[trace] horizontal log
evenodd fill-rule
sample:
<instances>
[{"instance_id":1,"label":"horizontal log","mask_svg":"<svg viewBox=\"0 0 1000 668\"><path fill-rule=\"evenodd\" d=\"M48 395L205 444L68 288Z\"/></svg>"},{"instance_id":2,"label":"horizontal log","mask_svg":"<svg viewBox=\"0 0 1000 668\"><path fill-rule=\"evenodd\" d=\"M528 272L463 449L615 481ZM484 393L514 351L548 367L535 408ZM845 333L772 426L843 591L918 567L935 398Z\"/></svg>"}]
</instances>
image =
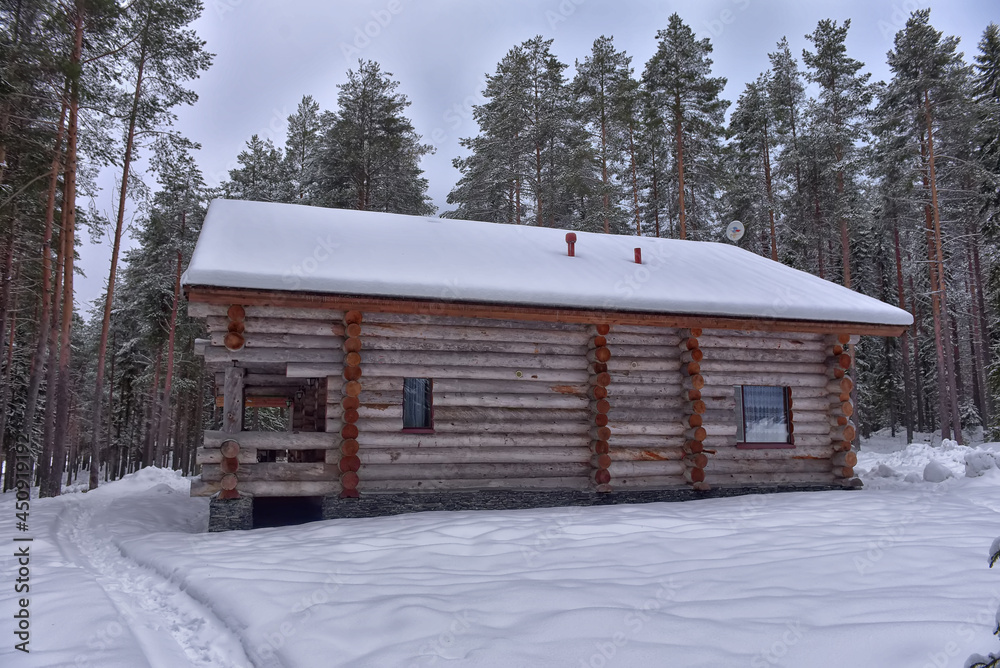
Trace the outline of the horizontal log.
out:
<instances>
[{"instance_id":1,"label":"horizontal log","mask_svg":"<svg viewBox=\"0 0 1000 668\"><path fill-rule=\"evenodd\" d=\"M556 369L583 370L587 366L583 356L489 353L471 352L401 351L390 351L366 349L360 353L361 365L387 365L467 367L530 369Z\"/></svg>"},{"instance_id":2,"label":"horizontal log","mask_svg":"<svg viewBox=\"0 0 1000 668\"><path fill-rule=\"evenodd\" d=\"M590 420L591 414L588 408L562 409L523 408L477 407L455 407L434 405L434 417L435 425L447 422L464 422L497 421L502 422L559 420L576 422L582 425Z\"/></svg>"},{"instance_id":3,"label":"horizontal log","mask_svg":"<svg viewBox=\"0 0 1000 668\"><path fill-rule=\"evenodd\" d=\"M682 476L686 467L681 461L613 461L608 469L612 476L612 480L636 476Z\"/></svg>"},{"instance_id":4,"label":"horizontal log","mask_svg":"<svg viewBox=\"0 0 1000 668\"><path fill-rule=\"evenodd\" d=\"M473 395L496 393L501 394L545 394L586 397L588 393L588 386L586 382L570 383L542 381L523 376L507 380L434 378L433 389L436 397L441 393L466 393ZM366 390L381 391L396 391L401 389L403 376L396 377L387 376L383 377L365 377L364 386ZM332 380L334 384L343 384L343 381Z\"/></svg>"},{"instance_id":5,"label":"horizontal log","mask_svg":"<svg viewBox=\"0 0 1000 668\"><path fill-rule=\"evenodd\" d=\"M409 464L405 466L390 464L375 464L363 466L358 475L364 481L397 480L461 479L467 480L481 479L526 478L557 478L589 475L591 468L588 461L577 463L537 463L517 464L513 463L491 464Z\"/></svg>"},{"instance_id":6,"label":"horizontal log","mask_svg":"<svg viewBox=\"0 0 1000 668\"><path fill-rule=\"evenodd\" d=\"M683 436L685 429L679 422L660 422L650 423L620 422L612 420L608 425L611 430L613 435L612 442L617 442L617 436L622 435L638 435L663 436Z\"/></svg>"},{"instance_id":7,"label":"horizontal log","mask_svg":"<svg viewBox=\"0 0 1000 668\"><path fill-rule=\"evenodd\" d=\"M817 460L805 459L800 460L784 459L773 459L769 460L755 459L736 460L728 459L722 459L712 456L706 470L715 473L822 473L830 471L830 459Z\"/></svg>"},{"instance_id":8,"label":"horizontal log","mask_svg":"<svg viewBox=\"0 0 1000 668\"><path fill-rule=\"evenodd\" d=\"M652 490L675 489L686 489L690 486L684 481L683 477L673 476L635 476L633 477L612 480L612 487L617 490Z\"/></svg>"},{"instance_id":9,"label":"horizontal log","mask_svg":"<svg viewBox=\"0 0 1000 668\"><path fill-rule=\"evenodd\" d=\"M660 396L652 394L642 395L620 395L616 392L622 386L611 386L609 394L609 401L611 405L611 412L615 412L620 410L639 409L651 411L660 411L664 413L664 419L668 420L679 419L686 407L690 405L690 402L678 396Z\"/></svg>"},{"instance_id":10,"label":"horizontal log","mask_svg":"<svg viewBox=\"0 0 1000 668\"><path fill-rule=\"evenodd\" d=\"M723 374L755 374L760 372L771 375L780 374L801 374L825 376L827 367L824 363L762 362L757 362L718 360L710 355L701 363L702 372L706 374L716 373Z\"/></svg>"},{"instance_id":11,"label":"horizontal log","mask_svg":"<svg viewBox=\"0 0 1000 668\"><path fill-rule=\"evenodd\" d=\"M681 364L677 358L670 359L642 358L631 358L615 356L610 359L607 364L609 371L613 373L622 373L627 372L631 373L644 371L653 372L671 372L675 373L679 372L681 368Z\"/></svg>"},{"instance_id":12,"label":"horizontal log","mask_svg":"<svg viewBox=\"0 0 1000 668\"><path fill-rule=\"evenodd\" d=\"M829 460L833 453L833 449L829 444L812 446L805 446L797 444L793 449L741 449L730 446L726 447L716 447L715 452L712 456L712 460L797 460L802 459Z\"/></svg>"},{"instance_id":13,"label":"horizontal log","mask_svg":"<svg viewBox=\"0 0 1000 668\"><path fill-rule=\"evenodd\" d=\"M324 309L266 306L244 306L245 314L245 320L274 318L316 320L331 321L343 319L343 311ZM199 302L187 302L188 315L193 318L224 317L228 318L227 311L229 306L210 304Z\"/></svg>"},{"instance_id":14,"label":"horizontal log","mask_svg":"<svg viewBox=\"0 0 1000 668\"><path fill-rule=\"evenodd\" d=\"M608 416L610 420L616 424L629 423L639 424L682 423L684 416L683 410L679 408L668 410L660 410L653 408L623 408L611 399L611 406Z\"/></svg>"},{"instance_id":15,"label":"horizontal log","mask_svg":"<svg viewBox=\"0 0 1000 668\"><path fill-rule=\"evenodd\" d=\"M590 376L585 369L576 370L570 369L552 369L505 367L443 366L416 364L373 364L364 367L364 375L372 377L428 378L439 379L479 379L512 380L525 379L572 384L587 382ZM290 372L293 365L289 365Z\"/></svg>"},{"instance_id":16,"label":"horizontal log","mask_svg":"<svg viewBox=\"0 0 1000 668\"><path fill-rule=\"evenodd\" d=\"M220 464L224 458L219 448L208 448L202 447L197 449L196 456L196 462L198 465L213 464ZM242 447L237 455L237 460L239 464L253 464L257 463L257 450L254 448Z\"/></svg>"},{"instance_id":17,"label":"horizontal log","mask_svg":"<svg viewBox=\"0 0 1000 668\"><path fill-rule=\"evenodd\" d=\"M364 315L364 322L371 324L432 325L480 328L525 329L544 331L573 332L588 333L588 326L580 324L526 320L518 320L498 318L459 317L440 315L432 313L394 313L374 311L366 311Z\"/></svg>"},{"instance_id":18,"label":"horizontal log","mask_svg":"<svg viewBox=\"0 0 1000 668\"><path fill-rule=\"evenodd\" d=\"M730 338L740 340L763 339L769 341L785 341L794 344L798 342L806 343L813 342L819 345L826 345L828 335L810 332L783 331L779 329L768 330L766 334L756 330L744 330L709 328L704 328L701 337L707 340L715 338Z\"/></svg>"},{"instance_id":19,"label":"horizontal log","mask_svg":"<svg viewBox=\"0 0 1000 668\"><path fill-rule=\"evenodd\" d=\"M824 375L814 375L787 373L762 373L744 374L724 372L703 372L705 386L728 387L739 385L767 385L792 387L794 397L794 389L803 387L822 388L826 387L829 381Z\"/></svg>"},{"instance_id":20,"label":"horizontal log","mask_svg":"<svg viewBox=\"0 0 1000 668\"><path fill-rule=\"evenodd\" d=\"M653 382L633 383L628 376L614 376L608 387L608 396L612 398L612 403L617 398L631 397L638 398L650 397L655 398L661 398L665 400L672 398L679 398L685 401L680 384L680 374L674 376L674 382L667 384L662 384Z\"/></svg>"},{"instance_id":21,"label":"horizontal log","mask_svg":"<svg viewBox=\"0 0 1000 668\"><path fill-rule=\"evenodd\" d=\"M810 359L826 361L827 353L825 344L821 341L807 341L784 339L778 337L764 336L743 337L727 336L703 336L699 340L699 347L705 350L707 358L712 359L721 354L726 359L764 360L782 358L786 355L795 356L803 353Z\"/></svg>"},{"instance_id":22,"label":"horizontal log","mask_svg":"<svg viewBox=\"0 0 1000 668\"><path fill-rule=\"evenodd\" d=\"M402 492L419 493L425 491L471 491L487 489L521 490L525 491L540 490L564 490L585 491L591 489L592 484L586 476L569 476L568 477L487 479L433 479L411 480L370 480L362 478L358 486L359 491L363 494L394 493Z\"/></svg>"},{"instance_id":23,"label":"horizontal log","mask_svg":"<svg viewBox=\"0 0 1000 668\"><path fill-rule=\"evenodd\" d=\"M827 364L827 357L821 350L774 350L723 348L713 348L705 346L701 348L705 360L768 364L785 364L789 363L822 364Z\"/></svg>"},{"instance_id":24,"label":"horizontal log","mask_svg":"<svg viewBox=\"0 0 1000 668\"><path fill-rule=\"evenodd\" d=\"M340 337L290 334L260 334L248 332L244 334L244 347L248 349L261 348L314 349L327 350L341 349L343 341ZM225 346L226 333L219 332L211 334L210 340L212 346Z\"/></svg>"},{"instance_id":25,"label":"horizontal log","mask_svg":"<svg viewBox=\"0 0 1000 668\"><path fill-rule=\"evenodd\" d=\"M340 439L335 433L290 431L277 432L245 431L235 434L219 431L210 431L204 432L204 448L219 448L225 440L236 440L242 448L271 449L283 450L328 449L339 447Z\"/></svg>"},{"instance_id":26,"label":"horizontal log","mask_svg":"<svg viewBox=\"0 0 1000 668\"><path fill-rule=\"evenodd\" d=\"M538 436L550 434L561 434L586 433L587 424L583 422L550 421L540 422L531 422L525 421L512 423L506 422L485 422L474 424L461 423L455 424L435 421L434 429L436 433L491 434L532 434ZM359 420L357 424L359 431L363 434L370 432L399 432L402 428L401 420L391 419L378 419L371 418Z\"/></svg>"},{"instance_id":27,"label":"horizontal log","mask_svg":"<svg viewBox=\"0 0 1000 668\"><path fill-rule=\"evenodd\" d=\"M416 338L441 340L490 341L503 341L562 344L586 347L590 336L582 330L567 331L521 328L491 327L469 327L432 324L373 324L367 321L362 327L363 337L408 338Z\"/></svg>"},{"instance_id":28,"label":"horizontal log","mask_svg":"<svg viewBox=\"0 0 1000 668\"><path fill-rule=\"evenodd\" d=\"M531 447L473 447L457 448L453 447L433 448L429 447L411 448L380 448L367 446L359 450L360 461L366 465L382 465L407 466L411 464L516 464L543 463L584 463L589 461L591 454L590 449L586 447L535 448Z\"/></svg>"},{"instance_id":29,"label":"horizontal log","mask_svg":"<svg viewBox=\"0 0 1000 668\"><path fill-rule=\"evenodd\" d=\"M635 448L619 447L615 446L610 448L608 453L614 461L679 461L685 456L685 452L683 448L679 447L661 447Z\"/></svg>"},{"instance_id":30,"label":"horizontal log","mask_svg":"<svg viewBox=\"0 0 1000 668\"><path fill-rule=\"evenodd\" d=\"M257 463L240 467L238 474L240 488L244 489L244 483L256 481L283 482L318 480L336 480L340 472L334 466L323 463ZM221 480L224 473L219 465L206 465L202 467L201 479L206 482L215 482Z\"/></svg>"},{"instance_id":31,"label":"horizontal log","mask_svg":"<svg viewBox=\"0 0 1000 668\"><path fill-rule=\"evenodd\" d=\"M228 363L236 361L244 363L286 363L290 362L305 363L339 364L343 358L343 352L338 349L325 350L321 349L263 348L252 349L246 348L235 352L222 348L212 346L206 349L205 356L206 363Z\"/></svg>"},{"instance_id":32,"label":"horizontal log","mask_svg":"<svg viewBox=\"0 0 1000 668\"><path fill-rule=\"evenodd\" d=\"M836 483L836 479L831 472L777 472L757 473L751 472L729 473L714 472L711 462L706 470L706 482L714 487L793 484L812 485L832 485Z\"/></svg>"},{"instance_id":33,"label":"horizontal log","mask_svg":"<svg viewBox=\"0 0 1000 668\"><path fill-rule=\"evenodd\" d=\"M538 343L530 340L524 341L498 341L402 338L375 337L365 336L363 348L374 351L407 351L414 352L429 351L467 353L505 353L512 354L573 356L583 358L587 350L585 346L577 344Z\"/></svg>"},{"instance_id":34,"label":"horizontal log","mask_svg":"<svg viewBox=\"0 0 1000 668\"><path fill-rule=\"evenodd\" d=\"M244 323L245 333L252 334L280 334L314 336L329 336L342 337L344 333L344 326L337 322L330 321L263 318L254 318ZM225 317L208 317L207 322L209 331L213 333L224 333L228 331L229 320Z\"/></svg>"},{"instance_id":35,"label":"horizontal log","mask_svg":"<svg viewBox=\"0 0 1000 668\"><path fill-rule=\"evenodd\" d=\"M583 432L576 434L546 434L541 436L533 434L479 434L445 433L421 434L397 432L363 432L359 435L358 440L362 448L464 448L491 447L516 447L542 450L581 447L588 447L591 442L590 436Z\"/></svg>"},{"instance_id":36,"label":"horizontal log","mask_svg":"<svg viewBox=\"0 0 1000 668\"><path fill-rule=\"evenodd\" d=\"M435 408L442 407L482 407L554 409L561 408L574 409L587 407L589 403L587 396L567 394L491 394L480 395L469 393L450 393L446 392L439 394L435 391L433 401Z\"/></svg>"},{"instance_id":37,"label":"horizontal log","mask_svg":"<svg viewBox=\"0 0 1000 668\"><path fill-rule=\"evenodd\" d=\"M685 443L686 439L680 434L673 435L653 434L630 434L614 433L611 437L610 442L613 447L618 447L636 449L674 447L680 447Z\"/></svg>"},{"instance_id":38,"label":"horizontal log","mask_svg":"<svg viewBox=\"0 0 1000 668\"><path fill-rule=\"evenodd\" d=\"M341 486L338 480L330 480L326 481L306 481L284 482L258 481L240 482L238 488L240 492L257 497L292 497L303 496L316 497L340 493ZM220 491L220 485L216 482L212 483L193 480L191 487L191 496L210 496Z\"/></svg>"},{"instance_id":39,"label":"horizontal log","mask_svg":"<svg viewBox=\"0 0 1000 668\"><path fill-rule=\"evenodd\" d=\"M616 331L611 332L605 336L608 345L614 351L623 346L630 346L647 347L657 349L663 349L663 354L677 354L676 349L681 340L675 330L666 329L660 334L634 334ZM669 353L667 349L672 349Z\"/></svg>"}]
</instances>

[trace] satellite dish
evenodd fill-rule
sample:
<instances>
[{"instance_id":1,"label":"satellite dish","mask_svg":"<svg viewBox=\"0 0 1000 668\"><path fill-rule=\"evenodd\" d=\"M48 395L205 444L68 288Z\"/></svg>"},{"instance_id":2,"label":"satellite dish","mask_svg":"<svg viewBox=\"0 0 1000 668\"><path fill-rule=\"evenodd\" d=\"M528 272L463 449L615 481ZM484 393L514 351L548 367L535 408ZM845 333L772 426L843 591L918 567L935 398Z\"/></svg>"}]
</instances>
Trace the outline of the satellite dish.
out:
<instances>
[{"instance_id":1,"label":"satellite dish","mask_svg":"<svg viewBox=\"0 0 1000 668\"><path fill-rule=\"evenodd\" d=\"M744 235L745 231L745 227L741 221L735 220L729 224L726 231L726 235L731 241L736 242L740 240Z\"/></svg>"}]
</instances>

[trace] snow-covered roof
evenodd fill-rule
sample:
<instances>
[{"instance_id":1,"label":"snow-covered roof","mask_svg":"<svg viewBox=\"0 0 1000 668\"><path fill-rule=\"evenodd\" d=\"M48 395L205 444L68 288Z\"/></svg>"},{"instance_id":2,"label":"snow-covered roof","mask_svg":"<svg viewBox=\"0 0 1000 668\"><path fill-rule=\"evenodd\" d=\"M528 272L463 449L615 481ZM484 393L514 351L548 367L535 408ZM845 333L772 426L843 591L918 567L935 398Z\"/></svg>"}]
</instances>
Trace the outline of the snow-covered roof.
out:
<instances>
[{"instance_id":1,"label":"snow-covered roof","mask_svg":"<svg viewBox=\"0 0 1000 668\"><path fill-rule=\"evenodd\" d=\"M906 326L913 322L910 313L843 287L728 244L576 232L575 257L567 256L566 230L272 203L218 200L212 201L190 264L183 277L184 285L538 306ZM633 262L636 247L641 248L643 264Z\"/></svg>"}]
</instances>

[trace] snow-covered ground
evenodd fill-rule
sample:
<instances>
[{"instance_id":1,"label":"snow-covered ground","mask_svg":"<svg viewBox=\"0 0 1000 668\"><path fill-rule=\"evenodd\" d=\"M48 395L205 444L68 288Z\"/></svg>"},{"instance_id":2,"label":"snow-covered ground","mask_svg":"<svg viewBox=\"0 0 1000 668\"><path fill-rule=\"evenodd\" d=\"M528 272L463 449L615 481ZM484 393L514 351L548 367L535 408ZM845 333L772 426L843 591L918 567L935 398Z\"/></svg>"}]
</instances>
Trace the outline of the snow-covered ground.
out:
<instances>
[{"instance_id":1,"label":"snow-covered ground","mask_svg":"<svg viewBox=\"0 0 1000 668\"><path fill-rule=\"evenodd\" d=\"M29 532L17 532L13 493L0 497L0 536L30 538L30 655L15 651L17 559L9 547L0 559L0 666L180 667L479 666L771 667L961 667L970 654L1000 649L991 633L1000 599L1000 573L987 568L987 550L1000 531L1000 471L989 463L1000 459L1000 443L970 448L947 443L909 445L876 436L858 457L865 490L752 496L669 504L492 512L439 512L363 520L355 519L224 534L206 534L207 500L188 498L188 481L169 471L148 469L93 492L32 501Z\"/></svg>"}]
</instances>

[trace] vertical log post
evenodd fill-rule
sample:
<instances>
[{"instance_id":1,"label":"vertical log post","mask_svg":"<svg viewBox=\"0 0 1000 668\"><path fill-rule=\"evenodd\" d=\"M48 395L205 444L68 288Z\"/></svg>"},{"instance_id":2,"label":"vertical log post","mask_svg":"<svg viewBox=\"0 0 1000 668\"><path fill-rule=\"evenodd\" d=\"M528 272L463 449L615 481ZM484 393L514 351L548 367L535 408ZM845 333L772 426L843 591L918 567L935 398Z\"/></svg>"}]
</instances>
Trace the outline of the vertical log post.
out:
<instances>
[{"instance_id":1,"label":"vertical log post","mask_svg":"<svg viewBox=\"0 0 1000 668\"><path fill-rule=\"evenodd\" d=\"M343 417L341 452L339 467L342 487L341 498L358 498L359 470L362 464L358 455L359 450L357 421L359 417L358 409L360 404L361 380L362 373L360 352L362 347L361 334L362 313L358 311L349 311L344 315L345 337L343 346L344 354L344 369L343 373L345 381L342 397Z\"/></svg>"},{"instance_id":2,"label":"vertical log post","mask_svg":"<svg viewBox=\"0 0 1000 668\"><path fill-rule=\"evenodd\" d=\"M245 369L238 367L234 361L233 365L226 368L225 373L223 401L223 418L222 431L238 437L243 427L244 403L244 381ZM237 490L238 478L237 473L239 444L234 440L225 443L234 444L235 448L231 446L222 452L223 458L222 468L225 472L221 481L222 490L219 495L219 499L236 499L241 498Z\"/></svg>"},{"instance_id":3,"label":"vertical log post","mask_svg":"<svg viewBox=\"0 0 1000 668\"><path fill-rule=\"evenodd\" d=\"M831 436L834 451L831 460L832 473L846 485L850 485L849 481L854 478L854 467L857 462L857 455L851 450L856 431L850 420L855 411L850 397L855 384L847 374L852 367L853 358L846 350L851 338L847 335L830 336L827 351L829 356L827 361L829 385Z\"/></svg>"},{"instance_id":4,"label":"vertical log post","mask_svg":"<svg viewBox=\"0 0 1000 668\"><path fill-rule=\"evenodd\" d=\"M680 330L680 342L681 356L680 371L682 378L682 398L685 402L683 424L685 431L684 457L683 461L685 465L684 477L693 488L700 491L706 491L711 488L705 481L705 468L709 462L703 444L707 434L702 421L707 406L702 399L701 391L706 383L700 373L700 365L703 355L698 339L702 333L701 329Z\"/></svg>"},{"instance_id":5,"label":"vertical log post","mask_svg":"<svg viewBox=\"0 0 1000 668\"><path fill-rule=\"evenodd\" d=\"M598 493L608 493L612 491L610 470L611 460L609 452L609 440L612 432L608 426L608 414L610 407L607 388L611 380L607 363L610 359L611 353L607 345L606 335L610 332L610 325L603 324L590 327L591 339L588 344L589 393L591 400L590 404L592 424L590 431L591 439L591 464L593 468L591 477Z\"/></svg>"}]
</instances>

